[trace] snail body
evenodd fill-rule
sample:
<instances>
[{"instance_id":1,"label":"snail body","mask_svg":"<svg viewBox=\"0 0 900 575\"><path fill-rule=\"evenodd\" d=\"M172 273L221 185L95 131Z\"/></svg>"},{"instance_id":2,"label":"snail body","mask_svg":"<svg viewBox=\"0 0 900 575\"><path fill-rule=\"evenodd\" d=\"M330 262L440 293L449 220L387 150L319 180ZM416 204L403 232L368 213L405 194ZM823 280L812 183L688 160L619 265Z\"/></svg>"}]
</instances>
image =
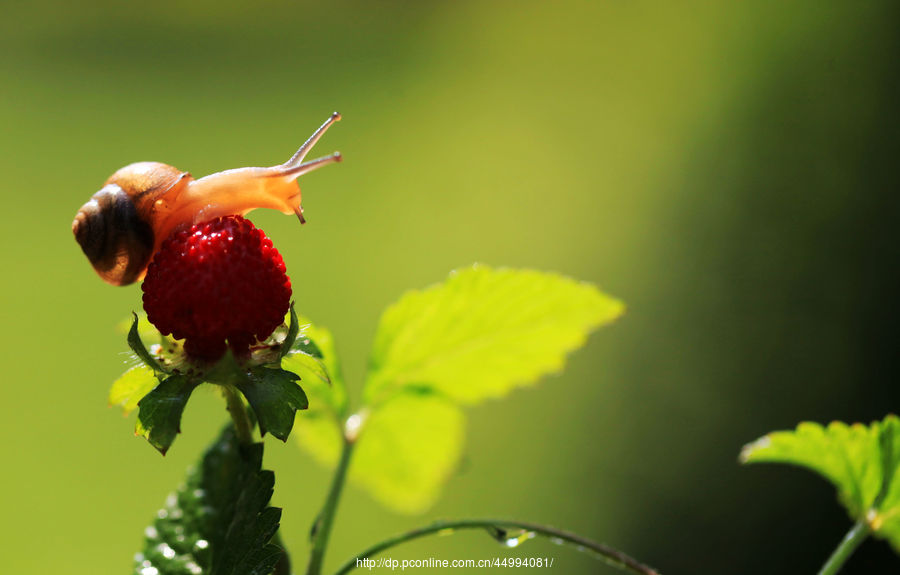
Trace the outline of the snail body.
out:
<instances>
[{"instance_id":1,"label":"snail body","mask_svg":"<svg viewBox=\"0 0 900 575\"><path fill-rule=\"evenodd\" d=\"M227 215L243 215L256 208L274 209L286 214L294 214L304 223L300 190L296 180L300 175L341 159L338 153L303 163L306 155L328 128L341 117L335 112L300 148L286 163L267 168L251 167L226 170L196 180L188 173L162 163L141 162L128 165L115 172L104 185L77 213L72 225L76 240L99 276L112 285L127 285L143 278L153 256L167 237L180 228Z\"/></svg>"}]
</instances>

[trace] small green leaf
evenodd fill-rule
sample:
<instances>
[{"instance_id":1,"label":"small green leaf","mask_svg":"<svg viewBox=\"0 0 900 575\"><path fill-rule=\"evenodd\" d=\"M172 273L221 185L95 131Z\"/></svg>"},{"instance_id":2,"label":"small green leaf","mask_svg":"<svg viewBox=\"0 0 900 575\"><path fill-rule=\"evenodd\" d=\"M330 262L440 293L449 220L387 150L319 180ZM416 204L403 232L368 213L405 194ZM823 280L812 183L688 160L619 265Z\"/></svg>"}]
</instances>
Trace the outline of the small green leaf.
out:
<instances>
[{"instance_id":1,"label":"small green leaf","mask_svg":"<svg viewBox=\"0 0 900 575\"><path fill-rule=\"evenodd\" d=\"M622 303L602 293L593 286L553 274L527 270L494 269L478 266L455 273L444 283L423 290L408 293L383 313L377 332L364 393L365 404L373 406L405 386L431 389L460 402L476 403L487 398L502 396L515 387L532 383L545 374L561 370L567 353L583 345L589 332L621 315L624 309Z\"/></svg>"},{"instance_id":2,"label":"small green leaf","mask_svg":"<svg viewBox=\"0 0 900 575\"><path fill-rule=\"evenodd\" d=\"M133 313L133 321L127 337L128 344L137 356L149 367L155 371L159 372L163 372L162 368L146 348L140 336L138 328L139 321L137 313Z\"/></svg>"},{"instance_id":3,"label":"small green leaf","mask_svg":"<svg viewBox=\"0 0 900 575\"><path fill-rule=\"evenodd\" d=\"M256 415L262 436L269 432L283 441L287 439L293 426L296 411L307 409L308 401L303 389L296 383L300 377L291 372L275 368L257 367L251 369L246 380L238 384L238 388L248 400Z\"/></svg>"},{"instance_id":4,"label":"small green leaf","mask_svg":"<svg viewBox=\"0 0 900 575\"><path fill-rule=\"evenodd\" d=\"M289 318L288 331L282 344L280 354L281 358L288 354L295 342L300 330L300 327L293 302L291 302L289 310Z\"/></svg>"},{"instance_id":5,"label":"small green leaf","mask_svg":"<svg viewBox=\"0 0 900 575\"><path fill-rule=\"evenodd\" d=\"M297 339L295 341L289 353L294 353L298 352L314 358L321 359L324 357L322 352L317 345L314 340L310 338L308 334L304 333Z\"/></svg>"},{"instance_id":6,"label":"small green leaf","mask_svg":"<svg viewBox=\"0 0 900 575\"><path fill-rule=\"evenodd\" d=\"M272 472L261 470L262 443L242 447L236 439L232 427L228 426L219 440L210 447L198 469L189 473L184 485L168 499L166 506L159 512L153 526L145 531L144 551L136 557L134 574L143 575L151 571L159 575L180 575L194 573L213 575L271 575L277 562L288 565L285 551L274 543L282 510L268 506L273 491L274 479Z\"/></svg>"},{"instance_id":7,"label":"small green leaf","mask_svg":"<svg viewBox=\"0 0 900 575\"><path fill-rule=\"evenodd\" d=\"M142 340L148 340L160 337L160 333L149 321L146 314L142 312L138 313L132 312L132 316L137 315L138 319L137 331ZM128 335L133 323L133 317L124 319L116 324L116 331L124 335Z\"/></svg>"},{"instance_id":8,"label":"small green leaf","mask_svg":"<svg viewBox=\"0 0 900 575\"><path fill-rule=\"evenodd\" d=\"M282 360L282 368L287 370L296 372L301 375L302 380L314 379L326 384L331 384L330 379L323 362L319 359L301 352L293 352Z\"/></svg>"},{"instance_id":9,"label":"small green leaf","mask_svg":"<svg viewBox=\"0 0 900 575\"><path fill-rule=\"evenodd\" d=\"M153 370L144 364L140 364L130 369L115 382L110 390L108 400L110 406L121 406L125 415L127 415L137 408L139 401L159 384L159 380Z\"/></svg>"},{"instance_id":10,"label":"small green leaf","mask_svg":"<svg viewBox=\"0 0 900 575\"><path fill-rule=\"evenodd\" d=\"M340 364L332 335L327 329L313 324L306 318L300 318L300 323L305 325L296 341L294 350L282 360L282 368L299 374L304 382L304 389L309 400L309 409L295 421L294 436L302 447L308 451L322 464L331 465L336 463L342 444L342 423L347 414L348 398L344 386ZM327 375L328 381L321 377L322 370ZM321 359L317 360L313 348Z\"/></svg>"},{"instance_id":11,"label":"small green leaf","mask_svg":"<svg viewBox=\"0 0 900 575\"><path fill-rule=\"evenodd\" d=\"M300 318L300 322L303 326L291 352L282 361L282 368L298 373L305 384L305 390L310 398L310 413L320 409L326 409L338 419L343 418L346 414L348 400L343 380L342 373L332 334L325 328L313 325L307 318Z\"/></svg>"},{"instance_id":12,"label":"small green leaf","mask_svg":"<svg viewBox=\"0 0 900 575\"><path fill-rule=\"evenodd\" d=\"M465 420L462 411L449 400L430 394L405 393L396 396L373 411L364 423L355 447L350 470L351 480L368 490L376 499L394 510L407 513L417 513L425 510L435 501L444 482L457 467L463 445Z\"/></svg>"},{"instance_id":13,"label":"small green leaf","mask_svg":"<svg viewBox=\"0 0 900 575\"><path fill-rule=\"evenodd\" d=\"M302 353L313 357L317 359L321 359L325 357L322 351L316 343L320 339L331 339L331 335L326 328L314 326L307 318L302 317L297 320L297 334L294 338L294 343L292 344L288 353Z\"/></svg>"},{"instance_id":14,"label":"small green leaf","mask_svg":"<svg viewBox=\"0 0 900 575\"><path fill-rule=\"evenodd\" d=\"M139 410L136 433L144 437L164 455L167 451L180 431L180 422L186 404L192 392L199 382L184 375L176 374L167 377L149 393L138 402Z\"/></svg>"},{"instance_id":15,"label":"small green leaf","mask_svg":"<svg viewBox=\"0 0 900 575\"><path fill-rule=\"evenodd\" d=\"M900 552L900 480L898 480L897 467L900 462L900 419L891 415L880 422L874 422L869 426L834 422L825 427L815 423L806 422L799 424L795 431L773 432L744 447L741 453L741 461L745 463L773 462L791 464L809 469L823 476L837 488L839 499L854 521L864 520L876 535L888 540L896 550Z\"/></svg>"}]
</instances>

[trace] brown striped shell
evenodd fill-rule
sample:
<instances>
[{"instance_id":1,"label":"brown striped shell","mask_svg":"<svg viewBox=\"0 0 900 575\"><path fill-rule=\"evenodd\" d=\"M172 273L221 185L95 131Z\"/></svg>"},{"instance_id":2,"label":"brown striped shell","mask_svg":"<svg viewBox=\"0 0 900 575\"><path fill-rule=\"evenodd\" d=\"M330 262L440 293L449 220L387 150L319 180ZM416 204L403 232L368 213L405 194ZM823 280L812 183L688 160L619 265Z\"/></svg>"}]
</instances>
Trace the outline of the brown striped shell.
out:
<instances>
[{"instance_id":1,"label":"brown striped shell","mask_svg":"<svg viewBox=\"0 0 900 575\"><path fill-rule=\"evenodd\" d=\"M104 185L78 212L72 224L72 229L77 241L97 273L105 281L114 285L127 285L142 278L153 254L156 241L152 217L157 201L168 195L173 196L179 193L191 178L190 174L164 164L153 162L141 162L126 166L113 174Z\"/></svg>"}]
</instances>

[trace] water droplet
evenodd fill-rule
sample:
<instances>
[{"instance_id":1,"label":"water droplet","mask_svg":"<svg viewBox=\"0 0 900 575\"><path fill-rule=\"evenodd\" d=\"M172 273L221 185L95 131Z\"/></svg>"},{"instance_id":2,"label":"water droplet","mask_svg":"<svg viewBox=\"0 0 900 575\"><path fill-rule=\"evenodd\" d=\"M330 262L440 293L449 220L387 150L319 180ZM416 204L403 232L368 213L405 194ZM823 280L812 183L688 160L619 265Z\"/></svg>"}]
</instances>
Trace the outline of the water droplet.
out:
<instances>
[{"instance_id":1,"label":"water droplet","mask_svg":"<svg viewBox=\"0 0 900 575\"><path fill-rule=\"evenodd\" d=\"M159 572L157 568L152 566L148 566L150 567L145 567L141 569L140 574L141 575L159 575Z\"/></svg>"},{"instance_id":2,"label":"water droplet","mask_svg":"<svg viewBox=\"0 0 900 575\"><path fill-rule=\"evenodd\" d=\"M208 541L204 539L199 539L195 544L195 548L198 549L203 550L201 549L206 549L210 546L209 545Z\"/></svg>"},{"instance_id":3,"label":"water droplet","mask_svg":"<svg viewBox=\"0 0 900 575\"><path fill-rule=\"evenodd\" d=\"M166 519L168 516L168 511L165 509L160 509L157 513L157 517L160 519Z\"/></svg>"},{"instance_id":4,"label":"water droplet","mask_svg":"<svg viewBox=\"0 0 900 575\"><path fill-rule=\"evenodd\" d=\"M146 538L151 539L157 539L158 537L158 533L157 529L153 526L147 526L144 532Z\"/></svg>"},{"instance_id":5,"label":"water droplet","mask_svg":"<svg viewBox=\"0 0 900 575\"><path fill-rule=\"evenodd\" d=\"M172 493L167 496L165 504L168 507L172 508L177 506L177 497L175 493Z\"/></svg>"},{"instance_id":6,"label":"water droplet","mask_svg":"<svg viewBox=\"0 0 900 575\"><path fill-rule=\"evenodd\" d=\"M202 575L202 568L196 563L191 561L184 565L192 575Z\"/></svg>"},{"instance_id":7,"label":"water droplet","mask_svg":"<svg viewBox=\"0 0 900 575\"><path fill-rule=\"evenodd\" d=\"M204 490L198 488L193 491L193 496L197 498L202 498L206 495Z\"/></svg>"},{"instance_id":8,"label":"water droplet","mask_svg":"<svg viewBox=\"0 0 900 575\"><path fill-rule=\"evenodd\" d=\"M562 539L557 537L550 538L550 540L553 544L560 545L562 545L566 542Z\"/></svg>"},{"instance_id":9,"label":"water droplet","mask_svg":"<svg viewBox=\"0 0 900 575\"><path fill-rule=\"evenodd\" d=\"M535 537L535 533L528 531L524 531L515 537L510 537L503 542L505 546L510 548L514 548L526 541Z\"/></svg>"},{"instance_id":10,"label":"water droplet","mask_svg":"<svg viewBox=\"0 0 900 575\"><path fill-rule=\"evenodd\" d=\"M165 558L169 559L173 559L176 554L175 550L165 543L160 543L156 548Z\"/></svg>"}]
</instances>

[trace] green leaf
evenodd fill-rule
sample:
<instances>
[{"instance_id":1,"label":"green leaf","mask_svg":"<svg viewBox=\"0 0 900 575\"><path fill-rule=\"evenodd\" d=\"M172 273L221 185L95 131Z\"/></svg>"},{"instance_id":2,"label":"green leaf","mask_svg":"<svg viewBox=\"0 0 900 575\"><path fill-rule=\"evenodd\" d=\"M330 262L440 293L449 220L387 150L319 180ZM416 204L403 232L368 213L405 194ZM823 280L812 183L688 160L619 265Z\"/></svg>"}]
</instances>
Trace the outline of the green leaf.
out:
<instances>
[{"instance_id":1,"label":"green leaf","mask_svg":"<svg viewBox=\"0 0 900 575\"><path fill-rule=\"evenodd\" d=\"M202 574L209 575L271 575L278 562L287 563L286 554L282 548L272 543L279 525L281 510L268 506L273 491L274 479L272 472L261 470L262 443L242 447L236 439L232 427L228 426L219 440L209 448L197 470L189 472L185 484L169 497L165 507L158 512L154 525L145 531L144 551L136 556L134 573L140 575L151 572L161 575Z\"/></svg>"},{"instance_id":2,"label":"green leaf","mask_svg":"<svg viewBox=\"0 0 900 575\"><path fill-rule=\"evenodd\" d=\"M301 380L306 380L313 379L321 382L325 384L331 384L330 379L323 362L313 356L298 352L294 352L282 360L282 368L298 373L301 376Z\"/></svg>"},{"instance_id":3,"label":"green leaf","mask_svg":"<svg viewBox=\"0 0 900 575\"><path fill-rule=\"evenodd\" d=\"M405 393L396 396L373 411L364 423L355 447L350 470L351 480L369 491L376 499L394 510L407 513L417 513L425 510L435 501L444 482L457 467L463 446L465 420L461 410L451 402L436 395Z\"/></svg>"},{"instance_id":4,"label":"green leaf","mask_svg":"<svg viewBox=\"0 0 900 575\"><path fill-rule=\"evenodd\" d=\"M294 302L291 302L289 310L289 318L288 331L282 344L280 354L281 358L288 354L295 342L300 330L300 327L294 306Z\"/></svg>"},{"instance_id":5,"label":"green leaf","mask_svg":"<svg viewBox=\"0 0 900 575\"><path fill-rule=\"evenodd\" d=\"M460 402L476 403L487 398L503 396L514 387L531 384L544 374L561 370L567 353L583 345L590 331L617 318L625 310L622 303L602 293L593 286L553 274L527 270L493 269L480 266L453 273L445 283L408 293L383 314L377 331L364 393L365 404L375 405L403 387L428 388Z\"/></svg>"},{"instance_id":6,"label":"green leaf","mask_svg":"<svg viewBox=\"0 0 900 575\"><path fill-rule=\"evenodd\" d=\"M138 313L132 312L132 317L124 319L116 324L116 331L124 335L128 334L134 321L134 316L137 315L138 321L137 328L139 336L143 340L148 340L156 338L160 338L160 333L149 321L146 314L142 312Z\"/></svg>"},{"instance_id":7,"label":"green leaf","mask_svg":"<svg viewBox=\"0 0 900 575\"><path fill-rule=\"evenodd\" d=\"M238 388L248 400L256 415L262 436L268 432L285 442L294 424L295 412L308 408L308 401L303 389L296 383L300 377L292 372L276 368L256 367L251 369L246 380L238 384Z\"/></svg>"},{"instance_id":8,"label":"green leaf","mask_svg":"<svg viewBox=\"0 0 900 575\"><path fill-rule=\"evenodd\" d=\"M291 353L283 359L281 367L299 374L304 382L304 389L309 400L309 407L302 417L296 418L294 434L300 445L314 456L321 464L330 465L336 464L342 443L342 423L347 414L348 401L339 360L332 335L327 329L313 324L306 318L300 318L300 324L304 325ZM323 371L327 379L322 377Z\"/></svg>"},{"instance_id":9,"label":"green leaf","mask_svg":"<svg viewBox=\"0 0 900 575\"><path fill-rule=\"evenodd\" d=\"M167 377L149 393L138 402L139 410L136 433L144 437L157 449L164 455L167 451L180 431L180 422L186 404L192 392L199 382L185 375L176 374Z\"/></svg>"},{"instance_id":10,"label":"green leaf","mask_svg":"<svg viewBox=\"0 0 900 575\"><path fill-rule=\"evenodd\" d=\"M138 315L133 312L133 320L127 338L128 345L141 360L149 367L155 371L159 372L163 372L162 368L146 348L141 339L138 328L139 322Z\"/></svg>"},{"instance_id":11,"label":"green leaf","mask_svg":"<svg viewBox=\"0 0 900 575\"><path fill-rule=\"evenodd\" d=\"M314 340L310 337L308 333L302 333L300 339L296 339L290 351L292 353L298 352L314 358L321 359L324 357L322 352L317 345ZM311 326L307 326L307 330L311 328Z\"/></svg>"},{"instance_id":12,"label":"green leaf","mask_svg":"<svg viewBox=\"0 0 900 575\"><path fill-rule=\"evenodd\" d=\"M434 502L442 486L457 467L463 445L464 417L457 403L475 403L489 397L500 397L515 387L533 382L540 376L563 367L566 354L584 343L589 331L620 316L624 305L598 291L595 287L552 274L476 267L453 274L444 284L409 293L384 313L378 328L364 392L365 406L359 413L359 434L351 467L351 479L369 491L379 501L398 511L421 512ZM332 465L339 457L343 430L342 423L348 414L339 369L329 364L334 356L330 338L307 332L321 348L333 385L331 389L321 384L306 386L312 409L299 420L296 434L301 444L320 461ZM292 371L302 366L290 364Z\"/></svg>"},{"instance_id":13,"label":"green leaf","mask_svg":"<svg viewBox=\"0 0 900 575\"><path fill-rule=\"evenodd\" d=\"M159 380L153 370L144 364L140 364L130 369L118 379L114 383L110 390L108 400L110 406L121 406L126 416L137 408L139 401L159 384Z\"/></svg>"},{"instance_id":14,"label":"green leaf","mask_svg":"<svg viewBox=\"0 0 900 575\"><path fill-rule=\"evenodd\" d=\"M900 552L900 480L898 480L897 467L900 462L900 419L891 414L881 422L874 422L869 426L834 422L825 427L815 423L806 422L799 424L795 431L773 432L744 447L741 453L741 461L745 463L773 462L790 464L806 468L820 474L837 488L839 499L854 521L864 520L876 535L888 540L896 550Z\"/></svg>"}]
</instances>

